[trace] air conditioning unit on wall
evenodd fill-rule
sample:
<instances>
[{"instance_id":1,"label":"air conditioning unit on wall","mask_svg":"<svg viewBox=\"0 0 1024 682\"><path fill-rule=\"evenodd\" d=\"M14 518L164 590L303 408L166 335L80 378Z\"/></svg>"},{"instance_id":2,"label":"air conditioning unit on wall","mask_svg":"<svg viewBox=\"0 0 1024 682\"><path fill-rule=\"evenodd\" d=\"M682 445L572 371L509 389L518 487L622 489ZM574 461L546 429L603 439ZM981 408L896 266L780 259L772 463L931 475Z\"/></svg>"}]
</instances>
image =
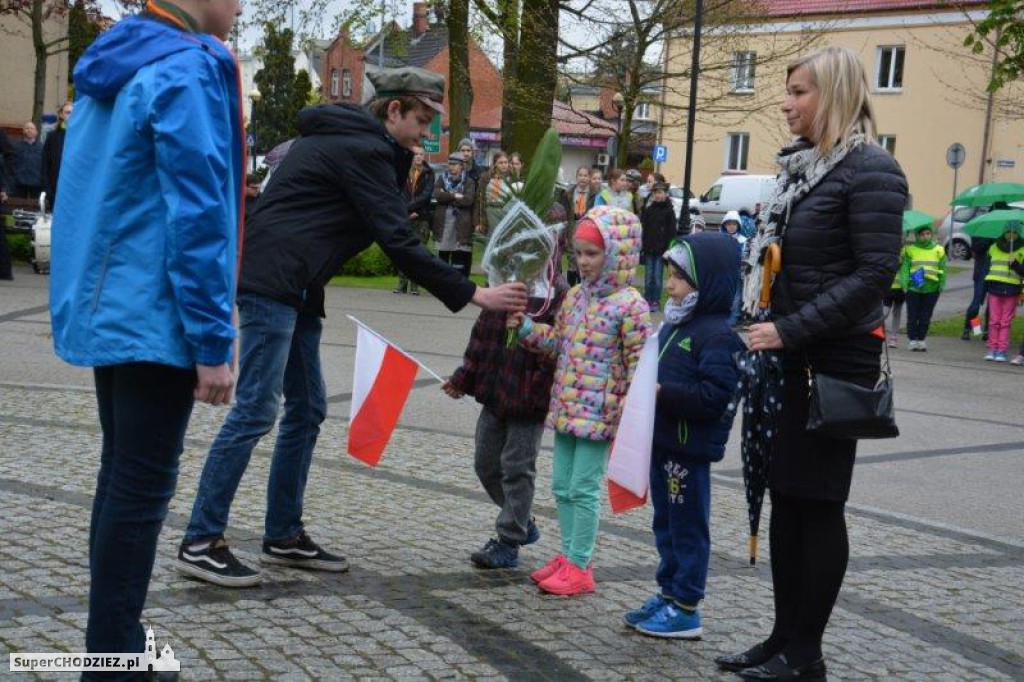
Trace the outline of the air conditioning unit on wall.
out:
<instances>
[{"instance_id":1,"label":"air conditioning unit on wall","mask_svg":"<svg viewBox=\"0 0 1024 682\"><path fill-rule=\"evenodd\" d=\"M605 166L609 165L610 161L610 155L605 153L597 154L596 164L601 166Z\"/></svg>"}]
</instances>

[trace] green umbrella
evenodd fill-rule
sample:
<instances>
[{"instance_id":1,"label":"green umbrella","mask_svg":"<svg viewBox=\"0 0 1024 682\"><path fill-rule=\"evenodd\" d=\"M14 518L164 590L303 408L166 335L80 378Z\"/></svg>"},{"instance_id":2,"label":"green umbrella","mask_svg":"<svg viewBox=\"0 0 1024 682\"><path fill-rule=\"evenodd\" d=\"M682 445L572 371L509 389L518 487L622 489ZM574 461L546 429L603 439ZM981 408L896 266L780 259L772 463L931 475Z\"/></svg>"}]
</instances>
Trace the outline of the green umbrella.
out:
<instances>
[{"instance_id":1,"label":"green umbrella","mask_svg":"<svg viewBox=\"0 0 1024 682\"><path fill-rule=\"evenodd\" d=\"M992 182L974 186L963 192L952 200L951 205L958 206L991 206L997 202L1011 202L1024 200L1024 184L1000 182Z\"/></svg>"},{"instance_id":2,"label":"green umbrella","mask_svg":"<svg viewBox=\"0 0 1024 682\"><path fill-rule=\"evenodd\" d=\"M933 228L935 222L935 218L925 213L911 210L905 210L903 214L903 232L910 232L924 227Z\"/></svg>"},{"instance_id":3,"label":"green umbrella","mask_svg":"<svg viewBox=\"0 0 1024 682\"><path fill-rule=\"evenodd\" d=\"M1019 235L1024 234L1024 210L1018 209L1002 209L993 211L977 217L965 224L963 228L964 233L976 237L998 239L1007 228L1015 228Z\"/></svg>"}]
</instances>

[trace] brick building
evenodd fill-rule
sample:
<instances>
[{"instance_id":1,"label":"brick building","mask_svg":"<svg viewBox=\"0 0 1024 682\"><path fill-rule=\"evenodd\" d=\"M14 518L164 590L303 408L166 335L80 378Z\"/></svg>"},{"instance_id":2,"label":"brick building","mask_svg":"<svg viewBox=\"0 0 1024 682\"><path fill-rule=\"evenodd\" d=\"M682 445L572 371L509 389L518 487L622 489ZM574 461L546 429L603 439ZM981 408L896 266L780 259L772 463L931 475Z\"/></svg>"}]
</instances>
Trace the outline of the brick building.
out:
<instances>
[{"instance_id":1,"label":"brick building","mask_svg":"<svg viewBox=\"0 0 1024 682\"><path fill-rule=\"evenodd\" d=\"M383 49L383 63L386 68L413 66L444 75L446 79L446 108L448 103L447 89L453 85L448 80L449 64L448 30L435 16L432 22L425 2L415 2L413 8L413 24L406 30L393 24L369 44L363 54L365 70L371 72L378 67ZM476 43L470 38L470 76L474 97L471 109L470 135L477 147L477 162L487 165L492 152L500 148L500 136L503 83L500 72ZM433 156L430 161L439 161L446 157L449 146L448 135L448 116L443 117L442 154Z\"/></svg>"},{"instance_id":2,"label":"brick building","mask_svg":"<svg viewBox=\"0 0 1024 682\"><path fill-rule=\"evenodd\" d=\"M326 102L361 102L364 83L363 54L362 47L354 44L348 28L343 26L338 35L327 47L321 59L321 92Z\"/></svg>"}]
</instances>

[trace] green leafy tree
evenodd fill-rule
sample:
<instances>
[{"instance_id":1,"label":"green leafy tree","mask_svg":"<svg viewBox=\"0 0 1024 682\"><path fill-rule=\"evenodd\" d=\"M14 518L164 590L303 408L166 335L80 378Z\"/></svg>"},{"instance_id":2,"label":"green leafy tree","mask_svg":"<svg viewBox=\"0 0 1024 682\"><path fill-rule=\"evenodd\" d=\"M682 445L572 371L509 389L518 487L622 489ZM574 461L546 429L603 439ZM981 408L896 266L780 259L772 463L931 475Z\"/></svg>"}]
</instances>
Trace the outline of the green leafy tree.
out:
<instances>
[{"instance_id":1,"label":"green leafy tree","mask_svg":"<svg viewBox=\"0 0 1024 682\"><path fill-rule=\"evenodd\" d=\"M259 152L264 152L297 135L297 113L305 104L306 91L296 94L297 80L292 53L293 34L289 28L279 32L273 23L269 22L265 24L264 41L256 52L263 59L263 67L255 74L254 81L261 95L259 103L253 103L253 121L249 124L255 127ZM310 83L307 73L306 84Z\"/></svg>"},{"instance_id":2,"label":"green leafy tree","mask_svg":"<svg viewBox=\"0 0 1024 682\"><path fill-rule=\"evenodd\" d=\"M47 22L53 17L66 15L68 11L66 3L62 0L0 0L0 15L10 16L17 20L0 29L0 36L24 36L26 32L30 36L35 58L32 111L32 119L38 127L41 123L45 97L48 59L52 56L68 50L68 38L67 34L47 35L45 30Z\"/></svg>"},{"instance_id":3,"label":"green leafy tree","mask_svg":"<svg viewBox=\"0 0 1024 682\"><path fill-rule=\"evenodd\" d=\"M986 18L975 24L974 31L966 37L964 44L976 54L981 54L987 50L995 49L991 80L987 87L990 92L996 92L1010 82L1018 79L1024 71L1024 2L1017 0L992 0L988 3L990 12Z\"/></svg>"}]
</instances>

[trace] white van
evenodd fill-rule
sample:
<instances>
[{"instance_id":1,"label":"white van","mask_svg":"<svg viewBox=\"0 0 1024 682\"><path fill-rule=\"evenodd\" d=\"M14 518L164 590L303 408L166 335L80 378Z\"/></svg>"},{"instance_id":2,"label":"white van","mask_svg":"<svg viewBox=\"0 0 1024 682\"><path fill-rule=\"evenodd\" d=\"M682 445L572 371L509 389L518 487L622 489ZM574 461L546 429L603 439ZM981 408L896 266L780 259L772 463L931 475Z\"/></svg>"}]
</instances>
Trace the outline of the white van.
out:
<instances>
[{"instance_id":1,"label":"white van","mask_svg":"<svg viewBox=\"0 0 1024 682\"><path fill-rule=\"evenodd\" d=\"M717 228L728 211L745 209L756 217L764 204L770 200L776 188L776 177L771 175L722 175L700 198L700 209L708 228Z\"/></svg>"}]
</instances>

